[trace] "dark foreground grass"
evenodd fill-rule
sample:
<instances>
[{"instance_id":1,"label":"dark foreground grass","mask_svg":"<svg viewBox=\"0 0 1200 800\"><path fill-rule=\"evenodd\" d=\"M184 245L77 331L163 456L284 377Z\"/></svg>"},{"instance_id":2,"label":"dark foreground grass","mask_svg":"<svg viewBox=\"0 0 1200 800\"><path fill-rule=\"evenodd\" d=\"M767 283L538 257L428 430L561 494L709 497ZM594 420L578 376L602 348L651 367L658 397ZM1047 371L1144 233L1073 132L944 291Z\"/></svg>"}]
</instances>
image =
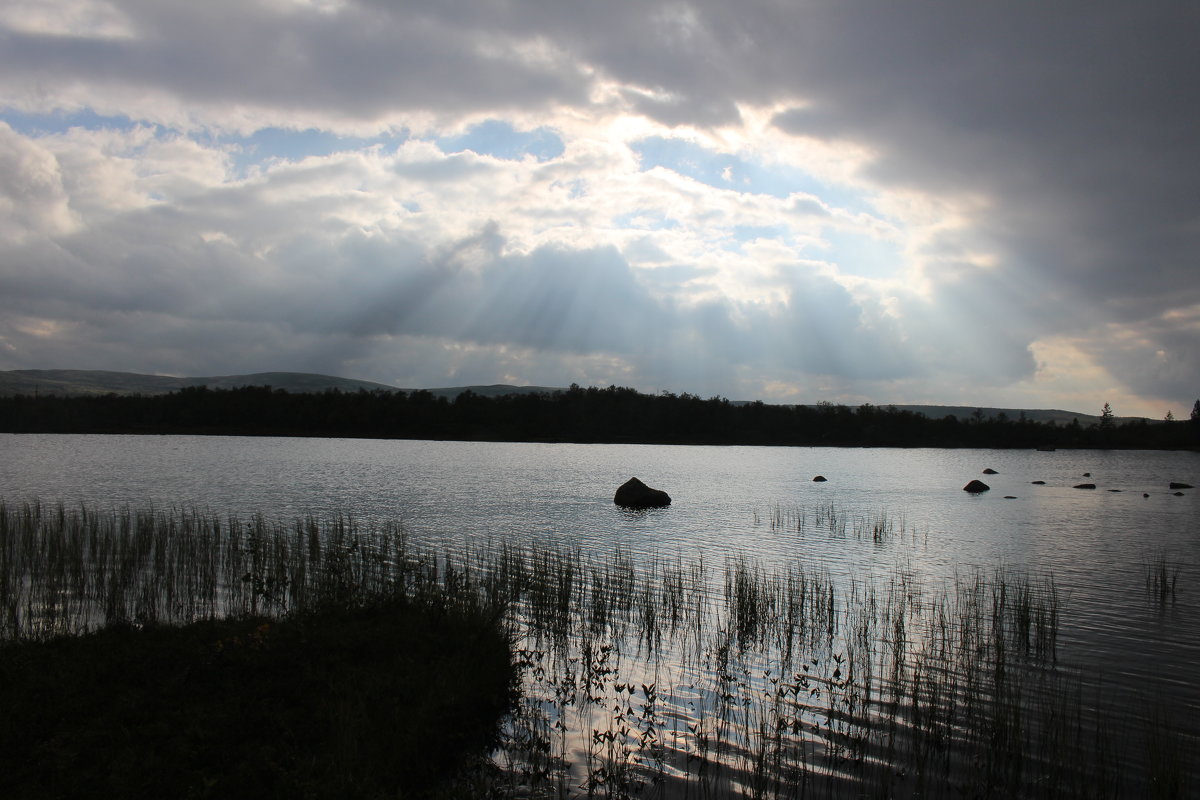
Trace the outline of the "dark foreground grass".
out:
<instances>
[{"instance_id":1,"label":"dark foreground grass","mask_svg":"<svg viewBox=\"0 0 1200 800\"><path fill-rule=\"evenodd\" d=\"M484 756L496 740L499 721L511 706L516 679L507 638L498 625L480 612L391 599L358 608L326 608L284 618L251 617L203 621L183 626L115 626L84 635L5 643L0 652L0 797L347 798L453 796L453 777Z\"/></svg>"}]
</instances>

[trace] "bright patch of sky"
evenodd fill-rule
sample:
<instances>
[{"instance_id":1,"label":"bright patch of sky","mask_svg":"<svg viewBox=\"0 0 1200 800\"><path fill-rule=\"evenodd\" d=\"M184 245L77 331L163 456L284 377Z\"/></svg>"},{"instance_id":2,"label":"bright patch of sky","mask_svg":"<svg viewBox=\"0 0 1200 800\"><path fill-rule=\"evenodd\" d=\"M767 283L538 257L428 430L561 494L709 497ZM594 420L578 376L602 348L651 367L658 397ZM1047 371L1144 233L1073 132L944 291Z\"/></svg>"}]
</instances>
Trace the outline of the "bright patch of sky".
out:
<instances>
[{"instance_id":1,"label":"bright patch of sky","mask_svg":"<svg viewBox=\"0 0 1200 800\"><path fill-rule=\"evenodd\" d=\"M218 145L232 146L235 170L240 174L244 174L252 167L275 161L299 161L309 157L318 157L379 146L392 149L404 143L408 138L407 132L384 134L369 138L339 135L331 131L314 129L294 130L275 127L268 127L257 130L249 136L221 136L215 140Z\"/></svg>"},{"instance_id":2,"label":"bright patch of sky","mask_svg":"<svg viewBox=\"0 0 1200 800\"><path fill-rule=\"evenodd\" d=\"M796 166L781 164L766 165L755 159L715 151L688 140L668 137L650 136L631 143L631 148L638 157L642 171L663 167L714 188L786 198L794 194L804 194L816 196L829 205L854 213L869 213L874 211L865 198L849 188L836 186L820 180Z\"/></svg>"},{"instance_id":3,"label":"bright patch of sky","mask_svg":"<svg viewBox=\"0 0 1200 800\"><path fill-rule=\"evenodd\" d=\"M113 130L128 131L141 124L123 115L107 116L99 114L91 109L81 109L68 112L61 111L47 114L23 112L14 108L0 107L0 121L6 123L16 132L29 136L39 136L63 133L73 128L82 128L88 130Z\"/></svg>"},{"instance_id":4,"label":"bright patch of sky","mask_svg":"<svg viewBox=\"0 0 1200 800\"><path fill-rule=\"evenodd\" d=\"M621 214L613 218L613 224L618 228L627 228L652 231L657 230L669 230L679 227L680 222L667 216L663 212L652 209L638 209L638 210Z\"/></svg>"},{"instance_id":5,"label":"bright patch of sky","mask_svg":"<svg viewBox=\"0 0 1200 800\"><path fill-rule=\"evenodd\" d=\"M856 233L835 230L827 232L824 238L828 245L830 257L836 261L841 272L863 277L877 279L890 279L907 266L906 256L898 243Z\"/></svg>"},{"instance_id":6,"label":"bright patch of sky","mask_svg":"<svg viewBox=\"0 0 1200 800\"><path fill-rule=\"evenodd\" d=\"M778 239L787 242L790 238L790 229L784 225L738 225L733 228L733 238L740 243L764 239Z\"/></svg>"},{"instance_id":7,"label":"bright patch of sky","mask_svg":"<svg viewBox=\"0 0 1200 800\"><path fill-rule=\"evenodd\" d=\"M311 157L318 157L382 146L391 150L409 140L408 132L388 133L370 137L347 136L314 128L299 130L271 126L261 128L248 135L198 133L191 136L199 145L219 148L230 152L235 173L244 177L251 168L278 161L299 161ZM72 129L127 132L139 127L153 129L156 138L163 139L182 134L157 124L135 120L123 115L101 115L90 109L48 113L30 113L11 108L2 108L0 112L0 121L8 124L16 132L33 137L66 133Z\"/></svg>"},{"instance_id":8,"label":"bright patch of sky","mask_svg":"<svg viewBox=\"0 0 1200 800\"><path fill-rule=\"evenodd\" d=\"M508 122L492 119L473 126L465 134L436 138L436 144L445 153L450 154L469 150L478 154L508 160L519 160L529 155L541 163L561 156L565 150L563 141L555 132L545 126L528 131L518 131Z\"/></svg>"}]
</instances>

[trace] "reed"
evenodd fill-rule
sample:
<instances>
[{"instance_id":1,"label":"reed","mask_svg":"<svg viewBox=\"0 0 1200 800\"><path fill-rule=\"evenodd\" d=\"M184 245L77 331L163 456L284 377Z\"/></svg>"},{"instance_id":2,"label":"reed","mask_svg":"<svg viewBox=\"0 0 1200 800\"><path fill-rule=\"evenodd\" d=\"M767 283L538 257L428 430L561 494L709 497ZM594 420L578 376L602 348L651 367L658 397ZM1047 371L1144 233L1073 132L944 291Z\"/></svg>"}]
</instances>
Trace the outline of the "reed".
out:
<instances>
[{"instance_id":1,"label":"reed","mask_svg":"<svg viewBox=\"0 0 1200 800\"><path fill-rule=\"evenodd\" d=\"M283 523L178 509L138 511L0 504L0 637L33 641L120 624L134 626L256 616L282 619L333 604L351 608L385 595L440 608L482 610L505 629L520 677L520 699L503 724L501 741L472 791L495 796L572 797L856 797L860 796L1093 797L1151 791L1185 794L1198 772L1194 749L1165 714L1114 724L1113 708L1135 706L1128 697L1091 697L1087 676L1059 657L1063 599L1053 576L1008 568L966 570L945 581L932 581L900 567L887 575L835 579L826 568L798 561L768 566L740 554L715 565L700 559L649 557L485 541L452 551L424 551L396 524L363 529L348 517ZM899 518L882 514L858 519L829 504L804 512L770 511L771 523L882 544L916 536ZM1144 726L1146 747L1114 747L1117 731ZM1146 586L1162 594L1149 569Z\"/></svg>"},{"instance_id":2,"label":"reed","mask_svg":"<svg viewBox=\"0 0 1200 800\"><path fill-rule=\"evenodd\" d=\"M1143 565L1145 576L1145 587L1147 596L1161 608L1176 601L1177 586L1181 567L1169 561L1165 554L1160 553L1145 561Z\"/></svg>"}]
</instances>

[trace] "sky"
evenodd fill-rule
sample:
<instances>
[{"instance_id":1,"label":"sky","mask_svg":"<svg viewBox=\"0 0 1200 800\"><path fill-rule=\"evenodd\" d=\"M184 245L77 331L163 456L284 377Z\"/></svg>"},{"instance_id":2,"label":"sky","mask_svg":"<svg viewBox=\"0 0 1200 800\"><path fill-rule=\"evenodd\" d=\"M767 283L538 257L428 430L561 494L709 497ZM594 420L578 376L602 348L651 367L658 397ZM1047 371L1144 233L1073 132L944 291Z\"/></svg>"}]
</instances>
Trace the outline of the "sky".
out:
<instances>
[{"instance_id":1,"label":"sky","mask_svg":"<svg viewBox=\"0 0 1200 800\"><path fill-rule=\"evenodd\" d=\"M0 4L0 369L99 369L190 376L302 370L414 388L483 384L615 386L766 402L921 403L1099 411L1107 401L1118 415L1187 417L1200 390L1200 18L1194 3L1094 0L1053 4L947 0L725 0L516 0L409 2L386 0L3 0Z\"/></svg>"}]
</instances>

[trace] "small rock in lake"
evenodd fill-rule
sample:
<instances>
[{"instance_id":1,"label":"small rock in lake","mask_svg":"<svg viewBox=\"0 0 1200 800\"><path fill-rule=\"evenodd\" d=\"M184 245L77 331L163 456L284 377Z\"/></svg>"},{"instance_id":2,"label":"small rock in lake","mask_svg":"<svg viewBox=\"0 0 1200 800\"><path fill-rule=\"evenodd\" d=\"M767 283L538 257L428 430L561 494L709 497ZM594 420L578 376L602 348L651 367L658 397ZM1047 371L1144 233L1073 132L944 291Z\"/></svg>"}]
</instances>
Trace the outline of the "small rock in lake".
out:
<instances>
[{"instance_id":1,"label":"small rock in lake","mask_svg":"<svg viewBox=\"0 0 1200 800\"><path fill-rule=\"evenodd\" d=\"M1084 474L1083 472L1083 477L1091 477L1091 473L1089 472L1085 472Z\"/></svg>"},{"instance_id":2,"label":"small rock in lake","mask_svg":"<svg viewBox=\"0 0 1200 800\"><path fill-rule=\"evenodd\" d=\"M964 491L971 493L979 493L990 490L990 486L977 479L971 481L965 486L963 487Z\"/></svg>"},{"instance_id":3,"label":"small rock in lake","mask_svg":"<svg viewBox=\"0 0 1200 800\"><path fill-rule=\"evenodd\" d=\"M822 475L817 475L811 480L814 482L825 482L828 480Z\"/></svg>"},{"instance_id":4,"label":"small rock in lake","mask_svg":"<svg viewBox=\"0 0 1200 800\"><path fill-rule=\"evenodd\" d=\"M1044 485L1047 483L1043 480L1036 480L1031 482L1032 485Z\"/></svg>"},{"instance_id":5,"label":"small rock in lake","mask_svg":"<svg viewBox=\"0 0 1200 800\"><path fill-rule=\"evenodd\" d=\"M1195 488L1191 485L1186 483L1178 482L1171 482L1169 486L1170 489L1188 489Z\"/></svg>"},{"instance_id":6,"label":"small rock in lake","mask_svg":"<svg viewBox=\"0 0 1200 800\"><path fill-rule=\"evenodd\" d=\"M670 506L671 502L669 495L664 491L649 487L637 478L633 477L617 489L614 498L614 503L623 507L639 509Z\"/></svg>"},{"instance_id":7,"label":"small rock in lake","mask_svg":"<svg viewBox=\"0 0 1200 800\"><path fill-rule=\"evenodd\" d=\"M1096 485L1093 483L1082 483L1074 486L1073 488L1080 489L1096 489Z\"/></svg>"},{"instance_id":8,"label":"small rock in lake","mask_svg":"<svg viewBox=\"0 0 1200 800\"><path fill-rule=\"evenodd\" d=\"M1178 491L1174 493L1174 496L1185 496L1183 492L1179 491Z\"/></svg>"},{"instance_id":9,"label":"small rock in lake","mask_svg":"<svg viewBox=\"0 0 1200 800\"><path fill-rule=\"evenodd\" d=\"M991 468L986 468L983 470L983 474L987 474L991 475L998 474L997 471Z\"/></svg>"},{"instance_id":10,"label":"small rock in lake","mask_svg":"<svg viewBox=\"0 0 1200 800\"><path fill-rule=\"evenodd\" d=\"M1112 488L1106 491L1113 492L1121 492L1122 490L1114 488Z\"/></svg>"},{"instance_id":11,"label":"small rock in lake","mask_svg":"<svg viewBox=\"0 0 1200 800\"><path fill-rule=\"evenodd\" d=\"M1149 498L1150 497L1149 493L1143 493L1143 497L1145 498Z\"/></svg>"},{"instance_id":12,"label":"small rock in lake","mask_svg":"<svg viewBox=\"0 0 1200 800\"><path fill-rule=\"evenodd\" d=\"M1007 495L1003 498L1006 499L1017 499L1017 496Z\"/></svg>"}]
</instances>

